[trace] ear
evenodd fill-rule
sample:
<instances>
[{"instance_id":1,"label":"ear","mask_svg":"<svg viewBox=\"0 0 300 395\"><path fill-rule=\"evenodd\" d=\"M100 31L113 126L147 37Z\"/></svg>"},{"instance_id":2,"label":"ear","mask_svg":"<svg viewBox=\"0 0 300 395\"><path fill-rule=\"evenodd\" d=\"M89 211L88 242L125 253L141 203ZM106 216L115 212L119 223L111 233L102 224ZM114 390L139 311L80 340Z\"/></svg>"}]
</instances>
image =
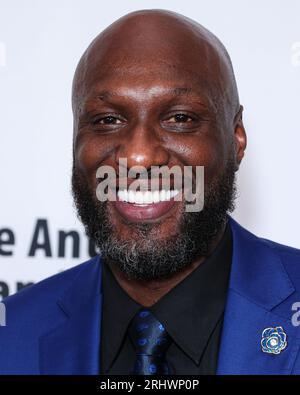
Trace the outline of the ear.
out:
<instances>
[{"instance_id":1,"label":"ear","mask_svg":"<svg viewBox=\"0 0 300 395\"><path fill-rule=\"evenodd\" d=\"M239 166L244 156L245 151L247 144L247 138L245 130L242 119L243 107L244 106L240 106L239 110L234 119L234 138L235 150L236 168L236 172L239 168Z\"/></svg>"}]
</instances>

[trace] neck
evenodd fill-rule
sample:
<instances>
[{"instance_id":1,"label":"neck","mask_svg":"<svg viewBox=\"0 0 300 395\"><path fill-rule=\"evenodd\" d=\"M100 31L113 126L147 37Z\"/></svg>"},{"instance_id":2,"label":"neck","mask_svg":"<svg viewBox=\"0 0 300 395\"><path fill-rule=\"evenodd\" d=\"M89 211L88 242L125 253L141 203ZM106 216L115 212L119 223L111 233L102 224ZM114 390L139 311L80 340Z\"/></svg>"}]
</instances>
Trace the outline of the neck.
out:
<instances>
[{"instance_id":1,"label":"neck","mask_svg":"<svg viewBox=\"0 0 300 395\"><path fill-rule=\"evenodd\" d=\"M194 271L200 264L204 262L207 256L211 254L219 243L224 233L225 225L224 226L212 243L209 253L204 257L200 258L184 269L168 278L153 280L138 280L129 278L122 272L119 269L113 262L110 267L115 278L126 293L135 301L145 307L149 307L153 305L178 284Z\"/></svg>"}]
</instances>

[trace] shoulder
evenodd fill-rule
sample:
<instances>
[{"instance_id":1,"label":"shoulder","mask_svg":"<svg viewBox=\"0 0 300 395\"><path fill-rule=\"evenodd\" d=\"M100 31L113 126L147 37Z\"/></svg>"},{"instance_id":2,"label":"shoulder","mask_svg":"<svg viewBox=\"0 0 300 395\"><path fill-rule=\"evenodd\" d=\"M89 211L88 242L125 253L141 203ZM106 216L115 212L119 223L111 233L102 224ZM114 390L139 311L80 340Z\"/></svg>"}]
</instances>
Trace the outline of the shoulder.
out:
<instances>
[{"instance_id":1,"label":"shoulder","mask_svg":"<svg viewBox=\"0 0 300 395\"><path fill-rule=\"evenodd\" d=\"M278 243L264 238L260 238L260 241L271 248L275 254L279 256L282 263L287 272L288 272L289 276L293 282L298 282L300 288L300 249Z\"/></svg>"},{"instance_id":2,"label":"shoulder","mask_svg":"<svg viewBox=\"0 0 300 395\"><path fill-rule=\"evenodd\" d=\"M28 334L33 333L37 334L46 330L52 326L59 319L58 312L62 314L61 309L57 309L59 300L69 293L67 292L71 289L79 295L83 294L89 289L92 279L96 277L100 260L97 256L83 263L45 279L35 284L25 288L17 293L6 298L3 301L5 308L7 330L1 331L13 334L14 331L18 332L22 329L24 336L28 328Z\"/></svg>"},{"instance_id":3,"label":"shoulder","mask_svg":"<svg viewBox=\"0 0 300 395\"><path fill-rule=\"evenodd\" d=\"M240 238L246 241L248 245L254 248L258 248L263 247L270 248L275 254L279 255L283 262L287 264L292 264L299 261L300 257L300 249L299 249L273 241L263 237L260 237L251 232L243 227L232 218L230 216L229 222L234 234L238 234L240 240Z\"/></svg>"},{"instance_id":4,"label":"shoulder","mask_svg":"<svg viewBox=\"0 0 300 395\"><path fill-rule=\"evenodd\" d=\"M14 306L14 308L21 307L38 305L47 303L48 300L52 302L59 299L70 285L80 276L93 269L92 266L95 266L99 260L99 256L97 256L85 262L47 278L33 285L27 287L15 294L4 299L3 302L7 307Z\"/></svg>"},{"instance_id":5,"label":"shoulder","mask_svg":"<svg viewBox=\"0 0 300 395\"><path fill-rule=\"evenodd\" d=\"M81 298L85 296L94 285L93 281L99 274L100 260L98 256L88 261L62 272L57 274L26 288L15 294L3 300L5 308L6 322L5 326L0 327L0 348L2 351L0 354L0 371L9 374L25 373L30 374L37 374L39 370L39 340L41 336L51 331L65 322L66 313L59 305L59 301L64 297L68 297L69 293L72 292L74 304L79 301L75 297Z\"/></svg>"},{"instance_id":6,"label":"shoulder","mask_svg":"<svg viewBox=\"0 0 300 395\"><path fill-rule=\"evenodd\" d=\"M255 261L258 263L255 267L256 272L261 273L267 270L271 270L276 268L275 262L278 262L282 273L288 274L291 283L294 283L296 289L300 289L300 249L299 249L270 240L266 238L260 237L254 234L237 223L234 219L230 217L229 220L233 236L233 249L237 253L239 260L245 261L249 265ZM241 271L241 265L238 265L238 266Z\"/></svg>"}]
</instances>

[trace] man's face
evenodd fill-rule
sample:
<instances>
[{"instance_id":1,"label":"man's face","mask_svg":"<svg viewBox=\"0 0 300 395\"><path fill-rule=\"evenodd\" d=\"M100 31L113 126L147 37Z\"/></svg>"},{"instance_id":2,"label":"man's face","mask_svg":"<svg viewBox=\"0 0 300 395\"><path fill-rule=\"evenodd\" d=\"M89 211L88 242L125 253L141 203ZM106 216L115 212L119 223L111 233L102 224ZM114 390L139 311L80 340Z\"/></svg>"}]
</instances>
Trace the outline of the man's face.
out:
<instances>
[{"instance_id":1,"label":"man's face","mask_svg":"<svg viewBox=\"0 0 300 395\"><path fill-rule=\"evenodd\" d=\"M184 53L175 56L169 48L161 59L145 54L137 59L118 53L104 60L94 57L84 82L84 87L81 91L75 119L73 190L79 213L89 233L95 240L108 260L124 260L119 264L128 275L143 278L156 278L179 270L200 255L205 255L213 238L223 225L226 212L232 207L234 176L236 167L234 127L233 118L224 113L224 108L218 99L219 80L218 76L213 80L199 57L190 56L188 63ZM118 174L120 158L126 158L128 167L142 166L149 170L151 166L192 166L194 172L196 166L204 166L205 176L205 205L202 213L186 213L184 199L180 201L160 202L144 205L114 201L104 203L97 201L96 190L99 180L95 177L99 166L112 166ZM162 261L156 271L150 269L157 264L149 259L158 261L161 256ZM148 265L148 269L143 271L142 265ZM182 261L176 268L175 260ZM179 249L189 249L180 253ZM128 187L132 180L127 179Z\"/></svg>"}]
</instances>

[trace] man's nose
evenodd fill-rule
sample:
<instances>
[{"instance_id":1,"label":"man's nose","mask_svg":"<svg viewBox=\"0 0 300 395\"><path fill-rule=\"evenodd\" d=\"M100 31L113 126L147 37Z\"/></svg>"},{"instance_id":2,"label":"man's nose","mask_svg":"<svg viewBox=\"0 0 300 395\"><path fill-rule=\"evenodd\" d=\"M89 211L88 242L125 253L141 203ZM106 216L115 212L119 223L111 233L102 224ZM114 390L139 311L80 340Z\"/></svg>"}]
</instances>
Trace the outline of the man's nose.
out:
<instances>
[{"instance_id":1,"label":"man's nose","mask_svg":"<svg viewBox=\"0 0 300 395\"><path fill-rule=\"evenodd\" d=\"M134 166L140 166L145 168L148 170L153 166L159 166L168 165L169 159L169 154L167 150L164 146L162 140L153 128L140 124L128 131L128 134L121 140L117 151L116 158L118 164L120 158L127 158L127 165L129 169Z\"/></svg>"}]
</instances>

